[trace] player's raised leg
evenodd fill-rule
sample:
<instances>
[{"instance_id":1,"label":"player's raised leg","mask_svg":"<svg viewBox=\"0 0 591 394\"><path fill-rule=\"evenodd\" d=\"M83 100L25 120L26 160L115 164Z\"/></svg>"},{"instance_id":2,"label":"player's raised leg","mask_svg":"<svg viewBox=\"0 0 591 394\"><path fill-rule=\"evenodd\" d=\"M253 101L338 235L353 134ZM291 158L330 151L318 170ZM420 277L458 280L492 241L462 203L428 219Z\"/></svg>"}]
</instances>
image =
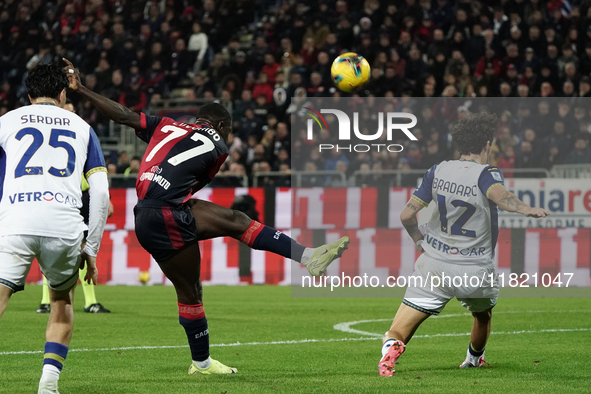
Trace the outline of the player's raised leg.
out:
<instances>
[{"instance_id":1,"label":"player's raised leg","mask_svg":"<svg viewBox=\"0 0 591 394\"><path fill-rule=\"evenodd\" d=\"M168 261L159 264L163 272L174 285L177 295L179 314L179 322L185 330L189 344L193 361L189 369L189 374L222 374L237 373L236 369L223 365L219 361L211 359L209 352L209 332L202 301L202 289L200 277L200 252L198 243L194 242L182 248Z\"/></svg>"},{"instance_id":2,"label":"player's raised leg","mask_svg":"<svg viewBox=\"0 0 591 394\"><path fill-rule=\"evenodd\" d=\"M492 309L481 312L473 312L474 321L471 333L471 340L469 344L465 361L460 366L460 368L480 367L485 365L485 358L484 356L486 343L490 334L492 317Z\"/></svg>"},{"instance_id":3,"label":"player's raised leg","mask_svg":"<svg viewBox=\"0 0 591 394\"><path fill-rule=\"evenodd\" d=\"M422 322L428 318L430 314L418 310L410 307L402 303L397 311L390 329L383 335L382 356L378 366L379 372L381 376L390 376L394 375L395 369L395 364L398 358L404 353L406 345L410 340Z\"/></svg>"},{"instance_id":4,"label":"player's raised leg","mask_svg":"<svg viewBox=\"0 0 591 394\"><path fill-rule=\"evenodd\" d=\"M323 245L317 248L307 248L276 229L264 225L250 218L245 214L239 211L226 208L210 202L196 199L191 201L191 210L196 222L198 240L202 240L225 236L229 236L238 240L250 247L255 249L269 251L301 263L307 267L311 275L319 276L324 274L328 265L341 256L348 246L350 238L344 237L330 244Z\"/></svg>"}]
</instances>

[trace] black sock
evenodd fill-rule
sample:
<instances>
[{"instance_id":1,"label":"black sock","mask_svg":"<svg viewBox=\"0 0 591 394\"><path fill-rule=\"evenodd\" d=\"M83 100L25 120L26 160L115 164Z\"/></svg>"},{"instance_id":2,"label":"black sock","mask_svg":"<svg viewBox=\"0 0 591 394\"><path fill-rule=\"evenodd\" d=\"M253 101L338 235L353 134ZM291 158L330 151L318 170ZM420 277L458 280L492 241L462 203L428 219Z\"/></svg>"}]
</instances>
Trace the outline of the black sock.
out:
<instances>
[{"instance_id":1,"label":"black sock","mask_svg":"<svg viewBox=\"0 0 591 394\"><path fill-rule=\"evenodd\" d=\"M271 227L262 225L262 224L253 220L247 230L241 238L241 241L250 247L259 250L269 251L290 259L300 262L304 251L306 247L298 243L293 239Z\"/></svg>"},{"instance_id":2,"label":"black sock","mask_svg":"<svg viewBox=\"0 0 591 394\"><path fill-rule=\"evenodd\" d=\"M208 359L209 355L209 334L207 322L203 309L203 304L189 305L178 303L179 309L179 322L185 330L190 348L193 361L204 361Z\"/></svg>"}]
</instances>

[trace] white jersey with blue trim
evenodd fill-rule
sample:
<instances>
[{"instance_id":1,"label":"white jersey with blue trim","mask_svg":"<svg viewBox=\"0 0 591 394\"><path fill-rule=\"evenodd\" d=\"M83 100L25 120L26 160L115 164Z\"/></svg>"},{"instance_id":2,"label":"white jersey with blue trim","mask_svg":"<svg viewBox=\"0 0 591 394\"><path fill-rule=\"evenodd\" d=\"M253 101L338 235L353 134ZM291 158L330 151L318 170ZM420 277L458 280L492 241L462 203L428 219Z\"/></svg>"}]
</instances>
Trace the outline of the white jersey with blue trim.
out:
<instances>
[{"instance_id":1,"label":"white jersey with blue trim","mask_svg":"<svg viewBox=\"0 0 591 394\"><path fill-rule=\"evenodd\" d=\"M81 178L83 173L86 177L98 171L106 171L104 159L97 137L92 128L78 115L54 105L35 104L16 109L0 117L0 235L33 235L73 239L87 229L79 212L82 205Z\"/></svg>"},{"instance_id":2,"label":"white jersey with blue trim","mask_svg":"<svg viewBox=\"0 0 591 394\"><path fill-rule=\"evenodd\" d=\"M492 187L503 184L503 173L496 167L465 160L454 160L443 162L434 166L426 173L420 186L411 197L425 207L433 200L436 205L436 209L425 227L421 227L424 234L423 248L428 256L440 260L454 263L479 264L492 264L498 233L498 209L495 203L488 199L488 192Z\"/></svg>"}]
</instances>

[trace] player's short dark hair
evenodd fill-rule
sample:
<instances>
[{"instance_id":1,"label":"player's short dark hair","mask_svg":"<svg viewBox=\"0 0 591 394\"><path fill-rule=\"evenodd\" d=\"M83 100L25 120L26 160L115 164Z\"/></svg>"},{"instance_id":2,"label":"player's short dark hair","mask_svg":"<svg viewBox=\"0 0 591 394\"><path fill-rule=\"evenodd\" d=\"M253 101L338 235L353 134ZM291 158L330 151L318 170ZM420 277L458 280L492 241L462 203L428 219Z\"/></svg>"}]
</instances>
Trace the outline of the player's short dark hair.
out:
<instances>
[{"instance_id":1,"label":"player's short dark hair","mask_svg":"<svg viewBox=\"0 0 591 394\"><path fill-rule=\"evenodd\" d=\"M457 122L454 126L451 132L453 140L457 145L460 155L476 154L480 154L489 140L492 143L498 122L497 115L484 111L476 114L468 114Z\"/></svg>"},{"instance_id":2,"label":"player's short dark hair","mask_svg":"<svg viewBox=\"0 0 591 394\"><path fill-rule=\"evenodd\" d=\"M208 103L201 106L197 114L197 118L202 118L210 121L214 125L220 122L224 122L228 125L231 121L231 116L224 106L218 103L212 103Z\"/></svg>"},{"instance_id":3,"label":"player's short dark hair","mask_svg":"<svg viewBox=\"0 0 591 394\"><path fill-rule=\"evenodd\" d=\"M31 98L47 97L51 98L58 99L61 91L67 88L69 84L68 78L66 72L61 66L56 63L40 63L29 70L25 83L28 93Z\"/></svg>"}]
</instances>

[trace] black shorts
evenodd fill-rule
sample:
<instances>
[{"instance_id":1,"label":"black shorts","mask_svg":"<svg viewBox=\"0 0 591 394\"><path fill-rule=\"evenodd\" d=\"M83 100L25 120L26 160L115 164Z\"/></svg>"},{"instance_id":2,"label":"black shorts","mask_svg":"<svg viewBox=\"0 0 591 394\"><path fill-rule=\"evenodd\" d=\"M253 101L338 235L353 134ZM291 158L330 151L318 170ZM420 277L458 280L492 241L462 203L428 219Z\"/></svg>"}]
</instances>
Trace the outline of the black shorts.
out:
<instances>
[{"instance_id":1,"label":"black shorts","mask_svg":"<svg viewBox=\"0 0 591 394\"><path fill-rule=\"evenodd\" d=\"M80 209L80 213L83 218L84 223L87 225L89 224L89 194L88 190L82 192L82 206ZM84 239L86 239L88 234L88 231L84 231Z\"/></svg>"},{"instance_id":2,"label":"black shorts","mask_svg":"<svg viewBox=\"0 0 591 394\"><path fill-rule=\"evenodd\" d=\"M89 224L89 194L88 190L82 192L82 206L80 209L80 213L82 216L85 224Z\"/></svg>"},{"instance_id":3,"label":"black shorts","mask_svg":"<svg viewBox=\"0 0 591 394\"><path fill-rule=\"evenodd\" d=\"M134 208L135 220L135 231L139 242L145 250L149 252L158 263L163 263L170 259L177 251L186 245L197 242L196 227L195 220L188 205L173 206L161 201L153 200L139 200L137 204Z\"/></svg>"}]
</instances>

